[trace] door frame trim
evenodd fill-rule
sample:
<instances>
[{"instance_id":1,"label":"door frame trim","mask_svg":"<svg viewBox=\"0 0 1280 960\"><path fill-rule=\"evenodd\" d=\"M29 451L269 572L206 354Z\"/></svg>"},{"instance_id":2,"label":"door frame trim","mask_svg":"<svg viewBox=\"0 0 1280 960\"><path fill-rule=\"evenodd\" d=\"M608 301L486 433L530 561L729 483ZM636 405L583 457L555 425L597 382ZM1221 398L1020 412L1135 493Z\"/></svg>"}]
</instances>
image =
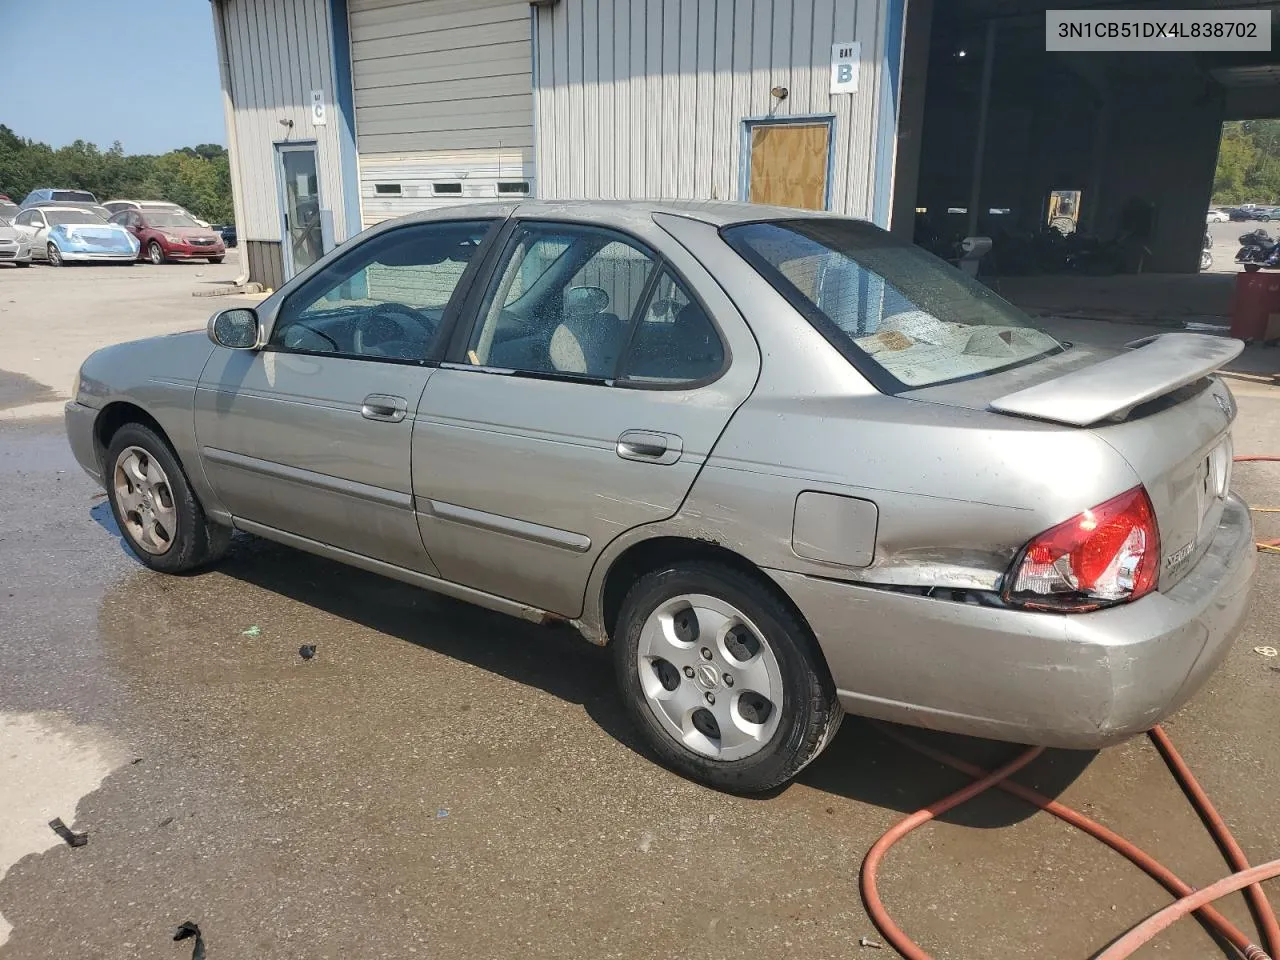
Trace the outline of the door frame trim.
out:
<instances>
[{"instance_id":1,"label":"door frame trim","mask_svg":"<svg viewBox=\"0 0 1280 960\"><path fill-rule=\"evenodd\" d=\"M299 152L310 149L315 162L317 211L324 210L322 188L320 177L318 139L301 139L297 140L273 141L273 147L276 182L277 209L281 240L282 266L286 283L301 272L294 267L286 217L286 197L284 173L283 154L287 152ZM326 251L322 250L317 260L322 259ZM322 226L322 248L324 243Z\"/></svg>"},{"instance_id":2,"label":"door frame trim","mask_svg":"<svg viewBox=\"0 0 1280 960\"><path fill-rule=\"evenodd\" d=\"M738 200L749 203L751 154L751 133L757 126L811 125L826 124L828 132L828 156L823 210L831 211L834 182L836 143L836 115L832 112L783 116L760 116L744 117L740 122L740 156L738 180Z\"/></svg>"}]
</instances>

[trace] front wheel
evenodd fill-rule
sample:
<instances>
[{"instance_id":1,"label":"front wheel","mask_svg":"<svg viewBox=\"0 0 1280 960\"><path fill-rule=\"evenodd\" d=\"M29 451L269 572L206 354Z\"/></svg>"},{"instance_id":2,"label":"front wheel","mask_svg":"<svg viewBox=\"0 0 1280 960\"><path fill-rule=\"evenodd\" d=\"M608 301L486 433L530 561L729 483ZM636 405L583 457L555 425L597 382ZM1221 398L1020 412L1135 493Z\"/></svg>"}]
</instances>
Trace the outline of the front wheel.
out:
<instances>
[{"instance_id":1,"label":"front wheel","mask_svg":"<svg viewBox=\"0 0 1280 960\"><path fill-rule=\"evenodd\" d=\"M163 250L157 241L151 241L148 246L148 258L153 265L160 265L165 263L166 258Z\"/></svg>"},{"instance_id":2,"label":"front wheel","mask_svg":"<svg viewBox=\"0 0 1280 960\"><path fill-rule=\"evenodd\" d=\"M22 268L26 268L31 266L31 261L30 260L26 261L15 262L15 266Z\"/></svg>"},{"instance_id":3,"label":"front wheel","mask_svg":"<svg viewBox=\"0 0 1280 960\"><path fill-rule=\"evenodd\" d=\"M60 251L53 242L49 242L47 246L47 254L48 260L51 266L60 267L65 265Z\"/></svg>"},{"instance_id":4,"label":"front wheel","mask_svg":"<svg viewBox=\"0 0 1280 960\"><path fill-rule=\"evenodd\" d=\"M208 520L179 463L166 441L147 426L129 422L113 435L104 460L108 497L115 520L129 549L140 562L153 569L169 573L183 573L215 560L226 552L232 531Z\"/></svg>"},{"instance_id":5,"label":"front wheel","mask_svg":"<svg viewBox=\"0 0 1280 960\"><path fill-rule=\"evenodd\" d=\"M675 771L714 788L740 793L762 793L790 780L822 751L838 728L843 716L834 686L811 633L772 584L717 562L698 561L672 565L646 574L633 585L622 604L612 642L619 685L629 715L660 760Z\"/></svg>"},{"instance_id":6,"label":"front wheel","mask_svg":"<svg viewBox=\"0 0 1280 960\"><path fill-rule=\"evenodd\" d=\"M224 261L224 257L210 257L207 261L211 264L220 264Z\"/></svg>"}]
</instances>

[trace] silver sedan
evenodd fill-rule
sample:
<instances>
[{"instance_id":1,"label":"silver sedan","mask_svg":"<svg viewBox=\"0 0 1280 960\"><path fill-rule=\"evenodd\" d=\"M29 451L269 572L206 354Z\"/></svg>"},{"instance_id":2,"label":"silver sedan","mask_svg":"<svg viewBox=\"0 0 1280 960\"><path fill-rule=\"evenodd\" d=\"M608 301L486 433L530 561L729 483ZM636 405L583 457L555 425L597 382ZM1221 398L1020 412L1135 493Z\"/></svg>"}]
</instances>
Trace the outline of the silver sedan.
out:
<instances>
[{"instance_id":1,"label":"silver sedan","mask_svg":"<svg viewBox=\"0 0 1280 960\"><path fill-rule=\"evenodd\" d=\"M527 203L458 207L385 223L327 255L256 308L219 312L205 331L108 347L87 359L65 418L70 443L83 468L104 486L128 547L147 567L177 574L217 560L237 529L534 621L571 621L589 641L613 647L621 697L659 760L712 786L739 791L766 790L791 778L829 743L845 711L968 734L1041 744L1095 748L1149 728L1190 696L1222 659L1244 616L1254 559L1250 512L1229 490L1234 399L1214 371L1241 350L1237 340L1167 333L1118 353L1060 343L1032 327L1024 314L944 263L864 222L760 206L720 203Z\"/></svg>"},{"instance_id":2,"label":"silver sedan","mask_svg":"<svg viewBox=\"0 0 1280 960\"><path fill-rule=\"evenodd\" d=\"M6 218L0 216L0 263L14 263L19 266L24 267L30 266L32 259L31 244L29 239L21 232L14 228Z\"/></svg>"}]
</instances>

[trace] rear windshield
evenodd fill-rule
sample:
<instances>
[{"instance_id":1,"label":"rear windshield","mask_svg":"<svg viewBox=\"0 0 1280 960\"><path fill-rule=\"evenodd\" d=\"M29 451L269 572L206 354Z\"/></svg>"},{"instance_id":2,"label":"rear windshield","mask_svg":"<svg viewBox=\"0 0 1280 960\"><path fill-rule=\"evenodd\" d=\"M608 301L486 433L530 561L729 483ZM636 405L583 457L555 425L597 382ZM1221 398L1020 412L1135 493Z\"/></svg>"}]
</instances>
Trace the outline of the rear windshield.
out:
<instances>
[{"instance_id":1,"label":"rear windshield","mask_svg":"<svg viewBox=\"0 0 1280 960\"><path fill-rule=\"evenodd\" d=\"M875 225L853 220L812 218L741 224L722 229L722 237L879 388L891 392L977 377L1020 365L1063 349L1055 339L1030 326L1029 317L956 268L917 247L896 239Z\"/></svg>"},{"instance_id":2,"label":"rear windshield","mask_svg":"<svg viewBox=\"0 0 1280 960\"><path fill-rule=\"evenodd\" d=\"M105 219L96 213L86 210L79 211L63 210L51 210L45 209L43 213L50 226L63 225L81 225L106 223Z\"/></svg>"},{"instance_id":3,"label":"rear windshield","mask_svg":"<svg viewBox=\"0 0 1280 960\"><path fill-rule=\"evenodd\" d=\"M54 190L51 195L51 199L57 201L68 201L92 203L96 204L97 200L94 194L86 191L66 190Z\"/></svg>"}]
</instances>

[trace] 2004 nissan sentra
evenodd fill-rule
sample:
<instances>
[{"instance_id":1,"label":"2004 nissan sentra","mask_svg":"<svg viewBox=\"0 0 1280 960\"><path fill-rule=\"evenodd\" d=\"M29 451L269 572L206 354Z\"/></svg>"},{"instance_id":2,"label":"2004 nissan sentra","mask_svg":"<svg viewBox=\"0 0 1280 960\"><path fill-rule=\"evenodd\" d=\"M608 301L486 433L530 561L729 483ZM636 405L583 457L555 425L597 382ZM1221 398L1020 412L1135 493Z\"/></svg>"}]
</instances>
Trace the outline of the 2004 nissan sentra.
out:
<instances>
[{"instance_id":1,"label":"2004 nissan sentra","mask_svg":"<svg viewBox=\"0 0 1280 960\"><path fill-rule=\"evenodd\" d=\"M845 711L969 734L1050 745L1099 746L1150 727L1192 694L1221 660L1243 617L1254 560L1249 510L1229 490L1234 399L1214 371L1241 350L1238 341L1187 334L1161 335L1117 354L1061 343L1032 328L1023 314L948 265L864 222L747 204L632 203L472 205L386 223L332 252L259 306L215 314L206 331L107 347L85 361L65 422L80 464L105 487L127 545L149 568L178 573L216 560L236 528L528 619L568 618L591 640L613 646L620 689L633 719L663 762L709 784L746 792L790 779L830 741Z\"/></svg>"}]
</instances>

